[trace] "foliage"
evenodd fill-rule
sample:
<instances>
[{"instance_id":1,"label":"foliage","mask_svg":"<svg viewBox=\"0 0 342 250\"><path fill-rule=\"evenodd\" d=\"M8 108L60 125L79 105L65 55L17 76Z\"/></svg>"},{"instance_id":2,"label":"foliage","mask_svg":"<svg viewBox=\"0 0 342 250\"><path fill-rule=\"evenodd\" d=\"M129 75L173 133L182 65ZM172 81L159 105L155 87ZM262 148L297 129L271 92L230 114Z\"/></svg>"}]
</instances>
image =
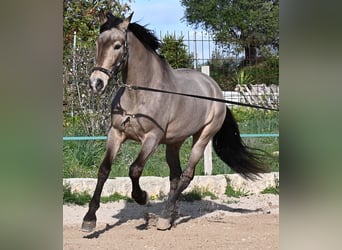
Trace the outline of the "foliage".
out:
<instances>
[{"instance_id":1,"label":"foliage","mask_svg":"<svg viewBox=\"0 0 342 250\"><path fill-rule=\"evenodd\" d=\"M71 51L73 40L74 32L75 30L78 38L78 43L81 47L86 48L90 48L94 46L94 42L99 32L99 27L97 19L97 14L100 10L109 11L119 16L123 16L123 15L130 10L130 5L131 0L128 0L127 3L123 4L118 0L64 0L63 5L63 14L64 18L63 29L63 34L64 54L70 54L73 52Z\"/></svg>"},{"instance_id":2,"label":"foliage","mask_svg":"<svg viewBox=\"0 0 342 250\"><path fill-rule=\"evenodd\" d=\"M66 177L70 178L74 178L82 176L89 176L96 177L98 170L98 166L104 154L105 146L105 141L68 141L63 143L63 157L64 161L63 174Z\"/></svg>"},{"instance_id":3,"label":"foliage","mask_svg":"<svg viewBox=\"0 0 342 250\"><path fill-rule=\"evenodd\" d=\"M249 84L253 84L255 80L253 78L250 73L242 69L243 70L239 70L232 79L233 84L235 85L239 84L244 85Z\"/></svg>"},{"instance_id":4,"label":"foliage","mask_svg":"<svg viewBox=\"0 0 342 250\"><path fill-rule=\"evenodd\" d=\"M94 51L87 49L77 49L75 52L75 56L65 56L63 79L63 100L66 105L64 113L64 129L66 124L72 127L77 127L80 131L72 131L77 132L82 135L102 135L106 132L110 123L110 103L116 90L116 86L111 82L106 88L105 92L101 96L93 95L89 88L89 78L94 59ZM69 134L73 136L77 134Z\"/></svg>"},{"instance_id":5,"label":"foliage","mask_svg":"<svg viewBox=\"0 0 342 250\"><path fill-rule=\"evenodd\" d=\"M234 197L238 198L243 196L247 196L248 194L248 193L242 190L234 190L232 186L230 185L230 181L228 177L226 177L227 184L225 192L225 196L226 195L229 197Z\"/></svg>"},{"instance_id":6,"label":"foliage","mask_svg":"<svg viewBox=\"0 0 342 250\"><path fill-rule=\"evenodd\" d=\"M236 121L237 121L239 125L240 133L253 133L257 134L270 133L277 133L279 130L279 113L271 111L263 110L259 110L251 108L241 107L232 107L232 112Z\"/></svg>"},{"instance_id":7,"label":"foliage","mask_svg":"<svg viewBox=\"0 0 342 250\"><path fill-rule=\"evenodd\" d=\"M124 200L128 202L133 202L133 199L129 197L125 196L122 195L116 192L115 193L109 196L104 196L100 198L100 200L102 203L115 202L115 201Z\"/></svg>"},{"instance_id":8,"label":"foliage","mask_svg":"<svg viewBox=\"0 0 342 250\"><path fill-rule=\"evenodd\" d=\"M243 66L243 59L237 58L227 57L224 53L220 53L215 50L212 54L212 58L205 63L210 66L210 75L218 84L222 90L227 91L232 91L237 84L264 84L269 85L273 84L278 85L279 83L279 56L269 55L269 54L264 57L257 58L257 62L253 65Z\"/></svg>"},{"instance_id":9,"label":"foliage","mask_svg":"<svg viewBox=\"0 0 342 250\"><path fill-rule=\"evenodd\" d=\"M64 161L63 174L63 178L84 177L95 178L105 150L105 141L65 141L63 145L63 157ZM238 108L233 108L232 111L239 125L240 133L277 133L279 130L279 113L240 107ZM110 178L121 176L128 176L129 168L130 164L135 160L141 148L140 144L132 141L127 141L122 146L113 164ZM165 159L165 145L160 145L155 152L149 159L146 164L143 173L144 176L169 176L169 169ZM261 149L271 154L276 151L279 151L279 137L267 137L265 138L243 138L246 144L252 147ZM235 173L225 163L220 160L213 150L213 175ZM190 138L184 142L180 152L181 167L186 165L191 153L192 139ZM81 128L76 128L73 126L82 126L77 117L73 117L74 122L65 127L64 135L84 135ZM279 156L275 157L267 157L265 163L273 171L279 171ZM204 165L202 157L195 170L195 175L204 175ZM66 124L71 119L67 119Z\"/></svg>"},{"instance_id":10,"label":"foliage","mask_svg":"<svg viewBox=\"0 0 342 250\"><path fill-rule=\"evenodd\" d=\"M63 203L73 203L79 205L84 205L90 202L91 198L91 197L88 193L84 192L80 193L75 193L71 191L71 187L68 185L64 186L63 187Z\"/></svg>"},{"instance_id":11,"label":"foliage","mask_svg":"<svg viewBox=\"0 0 342 250\"><path fill-rule=\"evenodd\" d=\"M191 191L184 194L183 193L181 199L185 201L189 201L191 202L195 200L200 200L204 197L209 197L213 200L217 199L217 196L213 193L208 190L208 188L203 188L196 186L191 190Z\"/></svg>"},{"instance_id":12,"label":"foliage","mask_svg":"<svg viewBox=\"0 0 342 250\"><path fill-rule=\"evenodd\" d=\"M251 78L253 84L260 84L265 83L263 84L269 85L274 84L279 85L279 57L275 56L271 56L262 62L252 66L248 66L243 68L242 70Z\"/></svg>"},{"instance_id":13,"label":"foliage","mask_svg":"<svg viewBox=\"0 0 342 250\"><path fill-rule=\"evenodd\" d=\"M192 64L193 60L192 56L187 53L187 51L186 46L183 41L184 37L182 36L181 36L177 38L175 36L171 35L167 35L163 37L162 42L163 46L160 50L160 54L162 54L173 68L192 68Z\"/></svg>"},{"instance_id":14,"label":"foliage","mask_svg":"<svg viewBox=\"0 0 342 250\"><path fill-rule=\"evenodd\" d=\"M109 106L115 88L111 85L108 86L105 93L101 97L97 96L93 96L89 89L88 81L90 73L94 63L94 58L95 40L99 33L97 15L100 10L109 11L113 12L115 15L122 16L130 10L129 1L124 4L117 0L99 0L87 1L77 0L73 1L69 0L64 0L63 5L64 9L63 40L64 47L63 64L63 102L65 105L64 120L69 124L79 129L81 124L83 134L92 135L104 134L108 127L110 113ZM76 48L73 48L74 31L76 31L77 39Z\"/></svg>"},{"instance_id":15,"label":"foliage","mask_svg":"<svg viewBox=\"0 0 342 250\"><path fill-rule=\"evenodd\" d=\"M70 185L64 185L63 188L63 202L64 204L69 203L80 205L84 205L89 203L91 199L91 195L86 192L85 191L80 193L74 192L71 191L71 189ZM124 200L128 202L133 202L133 201L130 197L124 196L116 192L115 193L109 196L103 196L100 198L100 202L103 203L113 202L121 200Z\"/></svg>"},{"instance_id":16,"label":"foliage","mask_svg":"<svg viewBox=\"0 0 342 250\"><path fill-rule=\"evenodd\" d=\"M276 179L276 184L275 186L271 186L266 188L262 191L261 190L261 194L279 194L279 179Z\"/></svg>"},{"instance_id":17,"label":"foliage","mask_svg":"<svg viewBox=\"0 0 342 250\"><path fill-rule=\"evenodd\" d=\"M269 187L265 188L262 192L261 190L261 194L279 194L279 187Z\"/></svg>"},{"instance_id":18,"label":"foliage","mask_svg":"<svg viewBox=\"0 0 342 250\"><path fill-rule=\"evenodd\" d=\"M200 26L206 30L210 31L218 42L235 48L237 52L245 51L245 56L247 59L248 48L258 48L270 46L277 48L279 47L279 0L234 0L230 1L220 0L181 0L181 4L185 7L185 15L184 19L191 25L195 26L196 28Z\"/></svg>"},{"instance_id":19,"label":"foliage","mask_svg":"<svg viewBox=\"0 0 342 250\"><path fill-rule=\"evenodd\" d=\"M234 73L238 67L239 63L239 60L237 59L225 56L223 53L219 53L216 49L212 54L211 59L205 64L209 65L210 69L210 76L217 82L221 89L225 91L231 90L235 87L232 83L232 77Z\"/></svg>"},{"instance_id":20,"label":"foliage","mask_svg":"<svg viewBox=\"0 0 342 250\"><path fill-rule=\"evenodd\" d=\"M75 0L77 1L64 0L64 30L63 39L64 43L63 78L63 100L66 104L63 121L64 136L102 135L106 134L107 129L110 124L110 104L116 89L112 82L108 85L105 93L101 96L93 96L89 90L88 81L91 70L94 63L94 42L98 34L98 26L96 14L100 9L109 10L115 14L121 16L130 11L129 2L121 5L121 1L113 0L85 1ZM106 146L104 141L66 141L63 145L64 164L63 173L64 178L77 177L96 177L99 166ZM278 131L278 117L267 113L234 108L233 114L237 116L241 133L265 133ZM164 55L173 67L192 67L193 56L188 54L182 38L170 35L165 37L163 41L164 45L160 52ZM226 58L216 52L213 56L213 60L209 61L212 76L220 85L224 90L233 88L232 77L240 62L236 59ZM127 176L129 166L137 156L140 150L140 144L130 141L123 144L114 163L110 178L117 176ZM155 153L146 164L143 175L168 176L170 172L165 160L165 146L161 144ZM252 76L257 83L261 78L261 74L266 79L268 73L261 72L272 72L271 79L278 79L278 58L272 58L252 67L246 67L242 69ZM279 150L279 138L249 138L245 140L248 145L264 149L270 153ZM233 173L231 169L227 166L213 153L213 174L220 174ZM191 151L192 139L187 139L181 150L181 166L186 166ZM204 175L203 157L197 166L195 175ZM77 31L77 49L72 52L73 31ZM268 163L276 170L280 168L278 159L270 159ZM270 71L268 65L277 65Z\"/></svg>"}]
</instances>

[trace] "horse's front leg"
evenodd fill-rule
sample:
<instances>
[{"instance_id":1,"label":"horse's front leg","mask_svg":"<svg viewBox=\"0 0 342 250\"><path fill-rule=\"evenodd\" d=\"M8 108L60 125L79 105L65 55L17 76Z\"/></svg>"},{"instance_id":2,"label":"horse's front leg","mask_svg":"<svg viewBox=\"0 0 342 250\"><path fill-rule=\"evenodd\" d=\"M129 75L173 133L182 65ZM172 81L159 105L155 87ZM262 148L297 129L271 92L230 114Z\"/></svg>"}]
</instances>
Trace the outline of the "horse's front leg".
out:
<instances>
[{"instance_id":1,"label":"horse's front leg","mask_svg":"<svg viewBox=\"0 0 342 250\"><path fill-rule=\"evenodd\" d=\"M148 200L148 196L146 192L142 190L140 186L139 181L141 175L145 164L149 157L156 149L158 145L158 141L156 136L151 134L150 134L146 136L142 142L142 145L141 150L137 158L130 167L129 171L129 175L131 179L132 183L132 197L138 204L143 205L147 204Z\"/></svg>"},{"instance_id":2,"label":"horse's front leg","mask_svg":"<svg viewBox=\"0 0 342 250\"><path fill-rule=\"evenodd\" d=\"M91 232L96 226L96 216L95 214L98 209L100 205L100 199L104 183L107 179L111 170L112 163L115 158L120 147L124 139L123 135L112 127L108 133L107 143L105 156L100 166L98 174L97 184L92 198L89 204L89 208L86 214L83 219L82 227L82 231Z\"/></svg>"}]
</instances>

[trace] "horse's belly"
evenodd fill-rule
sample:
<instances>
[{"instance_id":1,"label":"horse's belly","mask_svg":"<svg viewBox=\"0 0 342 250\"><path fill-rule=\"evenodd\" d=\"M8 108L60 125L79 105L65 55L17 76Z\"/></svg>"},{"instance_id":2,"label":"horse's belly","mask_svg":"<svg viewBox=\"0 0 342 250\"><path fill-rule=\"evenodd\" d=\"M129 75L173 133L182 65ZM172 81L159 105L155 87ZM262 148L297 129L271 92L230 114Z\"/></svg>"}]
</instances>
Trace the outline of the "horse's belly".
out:
<instances>
[{"instance_id":1,"label":"horse's belly","mask_svg":"<svg viewBox=\"0 0 342 250\"><path fill-rule=\"evenodd\" d=\"M170 123L167 128L165 135L165 139L164 139L163 143L170 144L179 142L183 141L187 138L198 132L200 130L205 126L205 121L194 120L190 121L184 121L178 120L173 123Z\"/></svg>"}]
</instances>

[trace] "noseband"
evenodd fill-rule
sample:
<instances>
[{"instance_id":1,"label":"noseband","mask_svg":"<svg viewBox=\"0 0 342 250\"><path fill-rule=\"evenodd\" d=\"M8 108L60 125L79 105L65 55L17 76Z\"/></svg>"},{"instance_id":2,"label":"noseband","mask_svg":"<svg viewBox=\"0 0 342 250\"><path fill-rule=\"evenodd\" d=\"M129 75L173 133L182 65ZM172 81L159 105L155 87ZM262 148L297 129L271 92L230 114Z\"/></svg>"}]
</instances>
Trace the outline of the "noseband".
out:
<instances>
[{"instance_id":1,"label":"noseband","mask_svg":"<svg viewBox=\"0 0 342 250\"><path fill-rule=\"evenodd\" d=\"M116 76L119 71L120 67L126 62L128 55L127 35L127 30L125 33L125 38L124 51L123 55L122 55L120 60L114 65L113 64L112 70L109 70L105 68L101 67L93 67L91 71L92 72L96 71L100 71L106 74L109 78L109 80L115 76Z\"/></svg>"}]
</instances>

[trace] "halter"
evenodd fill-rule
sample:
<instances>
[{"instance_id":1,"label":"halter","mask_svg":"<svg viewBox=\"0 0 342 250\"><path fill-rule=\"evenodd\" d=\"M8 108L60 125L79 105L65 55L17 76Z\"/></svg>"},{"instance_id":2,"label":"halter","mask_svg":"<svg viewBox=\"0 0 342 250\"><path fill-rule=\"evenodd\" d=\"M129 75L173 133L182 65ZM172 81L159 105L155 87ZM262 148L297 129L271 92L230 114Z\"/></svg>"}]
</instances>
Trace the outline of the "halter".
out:
<instances>
[{"instance_id":1,"label":"halter","mask_svg":"<svg viewBox=\"0 0 342 250\"><path fill-rule=\"evenodd\" d=\"M92 73L95 71L100 71L106 74L109 78L108 80L109 80L115 76L116 76L119 71L120 67L126 62L128 56L128 52L127 35L127 31L125 31L125 36L124 51L123 55L122 55L120 60L114 65L113 64L112 70L109 70L105 68L101 67L93 67L91 71Z\"/></svg>"}]
</instances>

